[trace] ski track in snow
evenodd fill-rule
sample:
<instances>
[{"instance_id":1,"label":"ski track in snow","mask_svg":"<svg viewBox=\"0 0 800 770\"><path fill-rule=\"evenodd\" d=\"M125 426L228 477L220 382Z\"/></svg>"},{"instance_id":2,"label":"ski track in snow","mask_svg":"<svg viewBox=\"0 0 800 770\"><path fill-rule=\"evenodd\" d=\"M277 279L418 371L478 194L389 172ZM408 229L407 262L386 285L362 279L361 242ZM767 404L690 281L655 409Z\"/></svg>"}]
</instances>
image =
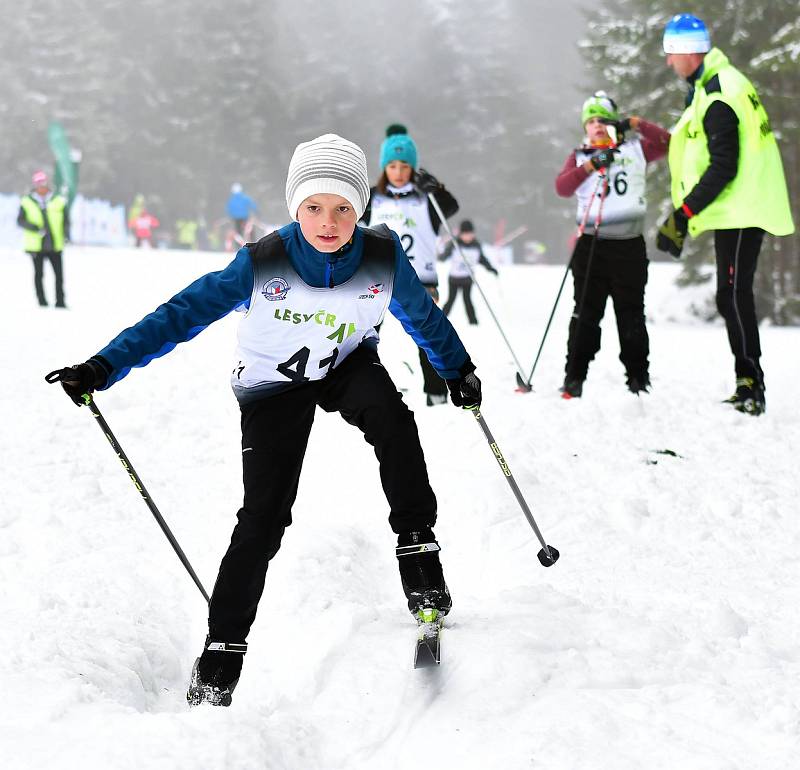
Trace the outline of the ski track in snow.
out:
<instances>
[{"instance_id":1,"label":"ski track in snow","mask_svg":"<svg viewBox=\"0 0 800 770\"><path fill-rule=\"evenodd\" d=\"M654 392L638 399L626 391L611 307L604 322L603 348L591 368L582 400L559 399L571 290L566 288L528 396L514 393L514 363L479 296L475 298L481 326L467 326L460 299L451 316L475 361L485 389L483 413L547 541L562 552L558 564L543 570L535 556L540 547L471 415L451 407L425 408L416 349L392 318L383 326L381 356L415 411L440 509L437 531L454 605L443 636L443 664L438 670L411 670L414 624L405 609L376 461L358 432L335 415L317 413L292 524L271 569L232 708L186 707L184 687L205 635L205 604L91 418L42 378L51 369L83 360L197 276L227 264L226 254L69 248L64 258L68 312L36 307L29 259L1 250L4 387L0 535L5 695L0 706L0 763L6 769L411 768L430 761L444 768L681 768L715 770L794 768L800 751L797 488L799 330L762 327L768 412L755 420L719 403L734 385L723 324L700 324L683 309L711 292L708 286L683 292L674 287L675 264L652 264L647 299ZM241 497L238 410L229 388L236 314L98 396L98 404L209 592ZM478 276L523 366L531 365L564 267L505 267L499 279Z\"/></svg>"}]
</instances>

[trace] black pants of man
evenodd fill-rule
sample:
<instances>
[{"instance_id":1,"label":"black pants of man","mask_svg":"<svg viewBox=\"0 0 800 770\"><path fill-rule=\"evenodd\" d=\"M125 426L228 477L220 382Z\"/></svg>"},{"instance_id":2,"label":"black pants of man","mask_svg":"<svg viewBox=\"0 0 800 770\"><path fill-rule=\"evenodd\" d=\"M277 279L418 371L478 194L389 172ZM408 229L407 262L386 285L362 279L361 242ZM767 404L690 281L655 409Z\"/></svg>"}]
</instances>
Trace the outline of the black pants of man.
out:
<instances>
[{"instance_id":1,"label":"black pants of man","mask_svg":"<svg viewBox=\"0 0 800 770\"><path fill-rule=\"evenodd\" d=\"M478 323L473 303L471 297L471 291L473 280L469 277L449 277L448 282L449 296L443 308L444 315L449 315L457 296L459 290L463 292L464 303L469 323L474 325Z\"/></svg>"},{"instance_id":2,"label":"black pants of man","mask_svg":"<svg viewBox=\"0 0 800 770\"><path fill-rule=\"evenodd\" d=\"M374 349L361 346L326 378L247 404L241 407L244 501L212 593L209 612L209 631L211 638L228 641L245 641L251 626L263 591L268 564L278 551L285 528L292 523L291 509L296 497L302 464L317 405L328 412L338 411L347 422L361 429L367 442L373 446L379 465L381 482L390 507L389 524L395 533L420 530L435 524L437 503L431 488L413 414L406 407ZM350 495L352 506L375 505L358 493L358 468L350 466L333 448L331 462L341 462L350 478L329 492L334 495ZM324 525L325 510L317 511L314 526Z\"/></svg>"},{"instance_id":3,"label":"black pants of man","mask_svg":"<svg viewBox=\"0 0 800 770\"><path fill-rule=\"evenodd\" d=\"M565 368L567 379L584 380L591 362L601 347L601 323L608 297L612 299L616 316L621 360L629 378L647 379L649 372L649 339L645 324L644 295L648 271L648 261L643 237L618 240L597 238L590 266L589 259L593 236L584 234L577 242L572 261L575 308L570 322L567 359Z\"/></svg>"},{"instance_id":4,"label":"black pants of man","mask_svg":"<svg viewBox=\"0 0 800 770\"><path fill-rule=\"evenodd\" d=\"M33 260L35 289L39 305L44 306L48 305L44 289L43 281L44 265L45 258L50 261L55 277L55 285L56 307L65 307L63 284L63 276L62 255L62 251L44 251L40 252L29 252Z\"/></svg>"},{"instance_id":5,"label":"black pants of man","mask_svg":"<svg viewBox=\"0 0 800 770\"><path fill-rule=\"evenodd\" d=\"M763 372L760 365L761 350L758 323L756 315L753 286L757 262L765 232L759 228L715 230L715 247L717 270L717 283L716 302L718 310L725 320L730 347L735 359L735 371L737 378L744 377L752 378L763 387Z\"/></svg>"}]
</instances>

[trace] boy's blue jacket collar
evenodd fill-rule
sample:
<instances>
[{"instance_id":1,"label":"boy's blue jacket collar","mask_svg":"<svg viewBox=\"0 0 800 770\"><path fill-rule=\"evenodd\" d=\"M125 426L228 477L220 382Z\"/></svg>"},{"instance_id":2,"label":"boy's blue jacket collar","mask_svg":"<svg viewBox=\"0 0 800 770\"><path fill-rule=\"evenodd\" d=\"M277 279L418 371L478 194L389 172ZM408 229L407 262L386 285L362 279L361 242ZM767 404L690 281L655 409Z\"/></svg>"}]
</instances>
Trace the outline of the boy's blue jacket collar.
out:
<instances>
[{"instance_id":1,"label":"boy's blue jacket collar","mask_svg":"<svg viewBox=\"0 0 800 770\"><path fill-rule=\"evenodd\" d=\"M306 284L318 288L332 288L345 282L355 273L363 258L364 237L360 228L356 227L352 239L336 252L328 253L318 251L304 238L299 223L293 222L278 230L292 265Z\"/></svg>"}]
</instances>

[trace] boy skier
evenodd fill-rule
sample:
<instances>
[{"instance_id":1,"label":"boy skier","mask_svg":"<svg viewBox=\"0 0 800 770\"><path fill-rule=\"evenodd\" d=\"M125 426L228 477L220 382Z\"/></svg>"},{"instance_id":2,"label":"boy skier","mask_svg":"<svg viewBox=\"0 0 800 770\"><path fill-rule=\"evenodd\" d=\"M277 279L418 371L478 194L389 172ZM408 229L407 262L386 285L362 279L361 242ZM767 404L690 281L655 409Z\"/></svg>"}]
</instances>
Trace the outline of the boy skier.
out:
<instances>
[{"instance_id":1,"label":"boy skier","mask_svg":"<svg viewBox=\"0 0 800 770\"><path fill-rule=\"evenodd\" d=\"M445 615L451 606L433 530L437 509L414 419L378 358L376 328L389 308L447 381L454 405L466 407L480 405L481 386L469 357L453 328L419 281L396 235L384 228L374 231L356 226L370 198L366 162L362 148L332 133L297 146L289 166L285 197L293 222L253 244L244 245L226 269L205 275L116 338L86 363L60 370L61 383L78 405L82 394L111 386L136 366L143 366L241 305L248 307L240 323L232 386L241 408L244 499L227 553L223 557L209 606L209 632L201 655L195 664L187 697L192 704L229 705L241 671L246 642L264 586L268 563L279 549L297 492L302 463L317 405L329 412L336 411L362 431L378 457L382 485L390 507L389 524L398 537L397 555L402 585L413 614L432 608Z\"/></svg>"}]
</instances>

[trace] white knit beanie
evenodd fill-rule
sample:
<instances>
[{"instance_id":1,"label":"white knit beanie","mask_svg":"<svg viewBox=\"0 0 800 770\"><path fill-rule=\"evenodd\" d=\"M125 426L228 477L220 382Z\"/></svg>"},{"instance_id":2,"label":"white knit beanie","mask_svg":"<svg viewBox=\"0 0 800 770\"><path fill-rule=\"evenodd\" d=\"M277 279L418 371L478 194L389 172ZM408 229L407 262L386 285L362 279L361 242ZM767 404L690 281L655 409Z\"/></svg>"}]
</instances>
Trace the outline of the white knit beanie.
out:
<instances>
[{"instance_id":1,"label":"white knit beanie","mask_svg":"<svg viewBox=\"0 0 800 770\"><path fill-rule=\"evenodd\" d=\"M351 203L359 220L363 214L367 205L370 193L365 153L359 146L335 134L326 134L297 146L289 164L286 187L286 202L291 217L296 220L299 206L305 199L314 194L329 193L339 195Z\"/></svg>"}]
</instances>

